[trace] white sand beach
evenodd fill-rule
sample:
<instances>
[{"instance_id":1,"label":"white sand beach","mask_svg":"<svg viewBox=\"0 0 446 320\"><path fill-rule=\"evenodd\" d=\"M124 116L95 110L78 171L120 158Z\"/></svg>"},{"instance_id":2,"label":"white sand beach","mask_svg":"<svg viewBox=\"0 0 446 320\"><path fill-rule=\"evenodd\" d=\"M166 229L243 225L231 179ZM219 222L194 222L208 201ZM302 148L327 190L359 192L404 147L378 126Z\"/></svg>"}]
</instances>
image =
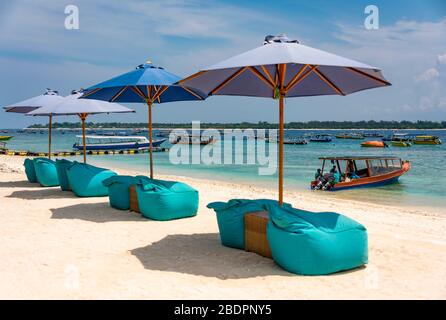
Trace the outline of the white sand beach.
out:
<instances>
[{"instance_id":1,"label":"white sand beach","mask_svg":"<svg viewBox=\"0 0 446 320\"><path fill-rule=\"evenodd\" d=\"M200 206L198 215L194 218L167 222L149 221L135 213L116 210L108 206L108 198L76 198L71 192L63 192L58 188L42 188L27 182L22 167L23 158L0 156L0 299L254 299L446 299L446 209L412 209L329 199L317 194L285 192L285 200L296 207L316 211L336 211L357 220L367 227L369 239L369 264L363 268L327 276L298 276L284 271L271 260L252 253L224 247L219 243L218 228L214 212L206 208L207 203L214 201L226 201L232 198L276 198L276 191L258 187L180 177L161 176L166 179L178 179L191 185L200 191Z\"/></svg>"}]
</instances>

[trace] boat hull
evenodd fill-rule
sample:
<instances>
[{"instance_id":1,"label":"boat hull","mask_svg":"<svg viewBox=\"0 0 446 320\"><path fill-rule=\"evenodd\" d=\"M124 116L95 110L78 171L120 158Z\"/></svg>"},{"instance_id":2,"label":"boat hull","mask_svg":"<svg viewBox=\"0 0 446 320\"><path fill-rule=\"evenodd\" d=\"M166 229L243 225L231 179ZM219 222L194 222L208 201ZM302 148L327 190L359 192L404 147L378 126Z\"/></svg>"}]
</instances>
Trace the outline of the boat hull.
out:
<instances>
[{"instance_id":1,"label":"boat hull","mask_svg":"<svg viewBox=\"0 0 446 320\"><path fill-rule=\"evenodd\" d=\"M416 145L441 145L441 141L419 141L413 140L412 143Z\"/></svg>"},{"instance_id":2,"label":"boat hull","mask_svg":"<svg viewBox=\"0 0 446 320\"><path fill-rule=\"evenodd\" d=\"M310 139L310 142L319 142L323 143L326 142L330 142L333 140L331 139Z\"/></svg>"},{"instance_id":3,"label":"boat hull","mask_svg":"<svg viewBox=\"0 0 446 320\"><path fill-rule=\"evenodd\" d=\"M411 145L411 143L409 142L392 141L391 144L392 146L397 147L410 147Z\"/></svg>"},{"instance_id":4,"label":"boat hull","mask_svg":"<svg viewBox=\"0 0 446 320\"><path fill-rule=\"evenodd\" d=\"M361 147L374 148L385 148L387 145L382 141L369 141L361 143Z\"/></svg>"},{"instance_id":5,"label":"boat hull","mask_svg":"<svg viewBox=\"0 0 446 320\"><path fill-rule=\"evenodd\" d=\"M150 147L150 143L124 143L120 144L114 144L92 145L88 145L86 146L86 150L91 151L114 150L128 150L147 149ZM164 140L157 140L152 142L152 147L155 148L160 146L166 139L162 139ZM74 146L73 144L73 149L78 150L83 150L83 145L79 145L75 144Z\"/></svg>"},{"instance_id":6,"label":"boat hull","mask_svg":"<svg viewBox=\"0 0 446 320\"><path fill-rule=\"evenodd\" d=\"M10 136L0 136L0 141L8 141L12 139L14 137Z\"/></svg>"}]
</instances>

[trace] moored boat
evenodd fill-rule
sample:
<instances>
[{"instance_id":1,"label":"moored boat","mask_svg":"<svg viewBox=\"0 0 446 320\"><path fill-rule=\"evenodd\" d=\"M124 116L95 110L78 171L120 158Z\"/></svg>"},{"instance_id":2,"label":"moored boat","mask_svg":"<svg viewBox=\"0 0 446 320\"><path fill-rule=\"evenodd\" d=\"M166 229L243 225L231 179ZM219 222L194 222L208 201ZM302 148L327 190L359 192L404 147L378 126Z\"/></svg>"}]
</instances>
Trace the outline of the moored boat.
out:
<instances>
[{"instance_id":1,"label":"moored boat","mask_svg":"<svg viewBox=\"0 0 446 320\"><path fill-rule=\"evenodd\" d=\"M322 161L322 167L320 176L311 182L312 189L317 189L334 191L365 187L376 187L397 182L400 176L409 171L411 166L409 161L404 161L397 157L379 157L358 156L354 157L324 157L318 158ZM334 179L333 167L340 176L338 183ZM331 163L331 172L324 174L324 169Z\"/></svg>"},{"instance_id":2,"label":"moored boat","mask_svg":"<svg viewBox=\"0 0 446 320\"><path fill-rule=\"evenodd\" d=\"M365 142L360 143L361 147L378 148L384 148L389 146L384 142L382 141L365 141Z\"/></svg>"},{"instance_id":3,"label":"moored boat","mask_svg":"<svg viewBox=\"0 0 446 320\"><path fill-rule=\"evenodd\" d=\"M420 136L415 136L415 137L412 141L413 144L420 145L438 145L442 144L442 143L441 139L437 136L431 135L418 135Z\"/></svg>"},{"instance_id":4,"label":"moored boat","mask_svg":"<svg viewBox=\"0 0 446 320\"><path fill-rule=\"evenodd\" d=\"M391 143L392 146L397 147L411 147L412 144L408 141L400 140L392 140Z\"/></svg>"},{"instance_id":5,"label":"moored boat","mask_svg":"<svg viewBox=\"0 0 446 320\"><path fill-rule=\"evenodd\" d=\"M344 133L334 136L338 139L350 139L359 140L364 139L364 136L360 133Z\"/></svg>"},{"instance_id":6,"label":"moored boat","mask_svg":"<svg viewBox=\"0 0 446 320\"><path fill-rule=\"evenodd\" d=\"M86 149L91 151L114 150L137 150L148 149L150 146L150 141L144 136L102 136L98 135L94 136L90 135L86 135ZM76 143L73 145L73 149L78 150L83 150L82 136L78 135ZM152 141L152 147L155 148L159 147L167 139L157 139Z\"/></svg>"},{"instance_id":7,"label":"moored boat","mask_svg":"<svg viewBox=\"0 0 446 320\"><path fill-rule=\"evenodd\" d=\"M332 139L331 135L325 134L318 134L310 137L310 142L331 142L332 140Z\"/></svg>"},{"instance_id":8,"label":"moored boat","mask_svg":"<svg viewBox=\"0 0 446 320\"><path fill-rule=\"evenodd\" d=\"M173 137L168 141L172 144L179 144L200 145L205 145L216 142L213 136L206 137L199 135L187 135L183 136L180 135Z\"/></svg>"},{"instance_id":9,"label":"moored boat","mask_svg":"<svg viewBox=\"0 0 446 320\"><path fill-rule=\"evenodd\" d=\"M0 136L0 141L8 141L12 139L14 137L12 136Z\"/></svg>"},{"instance_id":10,"label":"moored boat","mask_svg":"<svg viewBox=\"0 0 446 320\"><path fill-rule=\"evenodd\" d=\"M365 137L375 137L382 138L385 136L381 133L377 132L364 132L361 134Z\"/></svg>"}]
</instances>

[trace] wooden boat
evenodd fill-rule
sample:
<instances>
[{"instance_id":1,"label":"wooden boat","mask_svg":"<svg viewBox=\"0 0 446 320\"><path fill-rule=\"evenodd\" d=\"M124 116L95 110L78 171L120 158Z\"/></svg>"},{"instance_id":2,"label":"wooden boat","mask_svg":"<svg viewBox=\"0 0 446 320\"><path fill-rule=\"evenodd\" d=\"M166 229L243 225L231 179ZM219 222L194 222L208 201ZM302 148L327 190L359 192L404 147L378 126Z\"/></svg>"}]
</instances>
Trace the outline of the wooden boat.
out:
<instances>
[{"instance_id":1,"label":"wooden boat","mask_svg":"<svg viewBox=\"0 0 446 320\"><path fill-rule=\"evenodd\" d=\"M438 145L442 144L442 143L441 139L437 136L431 135L418 135L420 136L415 136L415 137L412 141L413 144L420 145Z\"/></svg>"},{"instance_id":2,"label":"wooden boat","mask_svg":"<svg viewBox=\"0 0 446 320\"><path fill-rule=\"evenodd\" d=\"M308 143L306 139L296 138L294 139L286 139L284 140L284 144L291 145L307 145Z\"/></svg>"},{"instance_id":3,"label":"wooden boat","mask_svg":"<svg viewBox=\"0 0 446 320\"><path fill-rule=\"evenodd\" d=\"M332 140L332 139L331 135L325 134L318 134L311 137L310 138L310 142L331 142Z\"/></svg>"},{"instance_id":4,"label":"wooden boat","mask_svg":"<svg viewBox=\"0 0 446 320\"><path fill-rule=\"evenodd\" d=\"M375 187L398 182L399 177L410 170L411 166L409 161L404 161L397 157L378 157L358 156L356 157L324 157L318 158L322 161L322 176L327 178L326 173L324 176L324 170L328 165L330 168L334 165L341 176L341 181L333 185L327 190L334 191L366 187ZM318 185L319 181L315 180L311 182L312 189Z\"/></svg>"},{"instance_id":5,"label":"wooden boat","mask_svg":"<svg viewBox=\"0 0 446 320\"><path fill-rule=\"evenodd\" d=\"M95 135L97 136L88 135L84 138L86 138L86 149L91 151L114 150L137 150L148 149L150 145L149 140L144 136L103 136ZM82 136L78 134L76 143L73 145L73 149L78 150L83 150ZM159 147L167 139L152 140L152 147L155 148Z\"/></svg>"},{"instance_id":6,"label":"wooden boat","mask_svg":"<svg viewBox=\"0 0 446 320\"><path fill-rule=\"evenodd\" d=\"M411 145L412 144L408 141L400 140L393 140L392 142L391 140L391 145L395 147L410 147Z\"/></svg>"},{"instance_id":7,"label":"wooden boat","mask_svg":"<svg viewBox=\"0 0 446 320\"><path fill-rule=\"evenodd\" d=\"M302 138L285 138L283 143L287 145L304 145L308 144L308 141L306 139ZM268 138L264 140L268 143L272 142L270 138ZM276 142L277 144L278 142L278 138Z\"/></svg>"},{"instance_id":8,"label":"wooden boat","mask_svg":"<svg viewBox=\"0 0 446 320\"><path fill-rule=\"evenodd\" d=\"M365 137L374 137L383 138L384 136L384 135L378 132L364 132L361 134Z\"/></svg>"},{"instance_id":9,"label":"wooden boat","mask_svg":"<svg viewBox=\"0 0 446 320\"><path fill-rule=\"evenodd\" d=\"M364 136L362 134L358 133L344 133L334 136L338 139L350 139L359 140L364 139Z\"/></svg>"},{"instance_id":10,"label":"wooden boat","mask_svg":"<svg viewBox=\"0 0 446 320\"><path fill-rule=\"evenodd\" d=\"M0 141L8 141L12 139L14 137L12 136L0 136Z\"/></svg>"},{"instance_id":11,"label":"wooden boat","mask_svg":"<svg viewBox=\"0 0 446 320\"><path fill-rule=\"evenodd\" d=\"M361 147L378 148L384 148L389 146L384 142L382 141L365 141L365 142L360 143Z\"/></svg>"},{"instance_id":12,"label":"wooden boat","mask_svg":"<svg viewBox=\"0 0 446 320\"><path fill-rule=\"evenodd\" d=\"M199 145L205 145L216 142L212 136L208 137L190 135L188 136L177 136L171 139L170 140L169 142L173 144L180 144Z\"/></svg>"}]
</instances>

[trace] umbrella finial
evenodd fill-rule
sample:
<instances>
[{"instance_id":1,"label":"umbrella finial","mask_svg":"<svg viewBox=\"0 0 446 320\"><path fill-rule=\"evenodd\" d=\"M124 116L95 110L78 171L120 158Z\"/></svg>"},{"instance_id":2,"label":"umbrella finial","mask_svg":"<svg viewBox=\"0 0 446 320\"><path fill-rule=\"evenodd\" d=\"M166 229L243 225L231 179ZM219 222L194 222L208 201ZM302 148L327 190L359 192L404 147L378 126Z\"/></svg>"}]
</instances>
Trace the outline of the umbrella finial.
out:
<instances>
[{"instance_id":1,"label":"umbrella finial","mask_svg":"<svg viewBox=\"0 0 446 320\"><path fill-rule=\"evenodd\" d=\"M57 90L53 90L49 88L46 88L46 93L45 91L44 95L58 95L58 91Z\"/></svg>"},{"instance_id":2,"label":"umbrella finial","mask_svg":"<svg viewBox=\"0 0 446 320\"><path fill-rule=\"evenodd\" d=\"M267 35L263 43L264 45L274 43L299 43L299 41L295 40L291 40L284 34L280 34L275 36L273 35Z\"/></svg>"}]
</instances>

